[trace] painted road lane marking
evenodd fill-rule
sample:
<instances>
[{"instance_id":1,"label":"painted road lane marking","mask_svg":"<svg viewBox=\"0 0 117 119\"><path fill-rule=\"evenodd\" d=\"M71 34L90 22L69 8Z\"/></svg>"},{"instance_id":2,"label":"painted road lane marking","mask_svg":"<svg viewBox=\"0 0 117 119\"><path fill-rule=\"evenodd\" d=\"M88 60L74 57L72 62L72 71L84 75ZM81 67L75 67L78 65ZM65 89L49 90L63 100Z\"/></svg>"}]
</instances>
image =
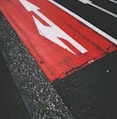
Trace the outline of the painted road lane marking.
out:
<instances>
[{"instance_id":1,"label":"painted road lane marking","mask_svg":"<svg viewBox=\"0 0 117 119\"><path fill-rule=\"evenodd\" d=\"M114 43L116 46L117 44L117 39L114 38L105 32L95 26L81 17L74 13L68 9L64 7L58 3L53 0L47 0L52 3L58 7L72 16L84 24L98 33L106 38L110 41Z\"/></svg>"},{"instance_id":2,"label":"painted road lane marking","mask_svg":"<svg viewBox=\"0 0 117 119\"><path fill-rule=\"evenodd\" d=\"M47 0L40 1L34 0L20 0L18 1L12 0L9 2L6 0L2 1L0 1L0 8L3 13L12 26L15 30L23 42L32 54L39 65L43 70L48 77L51 82L52 82L57 79L61 79L87 65L103 57L108 53L110 53L116 50L117 50L117 46L115 44L113 39L108 39L112 36L106 37L108 36L104 37L90 28L90 27L83 23L77 18L77 19L60 8L51 2Z\"/></svg>"},{"instance_id":3,"label":"painted road lane marking","mask_svg":"<svg viewBox=\"0 0 117 119\"><path fill-rule=\"evenodd\" d=\"M58 45L67 50L75 55L76 55L67 45L62 42L59 38L65 39L66 40L78 50L83 54L87 52L87 49L86 49L77 42L67 34L61 29L57 26L45 16L40 12L38 11L40 8L31 3L26 0L19 0L22 4L27 10L28 11L32 11L36 14L48 24L50 26L43 25L34 15L33 18L35 23L38 30L40 34L41 35L45 37L49 40L53 42Z\"/></svg>"},{"instance_id":4,"label":"painted road lane marking","mask_svg":"<svg viewBox=\"0 0 117 119\"><path fill-rule=\"evenodd\" d=\"M91 6L96 8L114 17L117 18L117 15L99 6L95 4L93 4L91 0L77 0L84 4L86 4L91 5Z\"/></svg>"},{"instance_id":5,"label":"painted road lane marking","mask_svg":"<svg viewBox=\"0 0 117 119\"><path fill-rule=\"evenodd\" d=\"M116 4L117 4L117 1L115 0L108 0L110 1Z\"/></svg>"}]
</instances>

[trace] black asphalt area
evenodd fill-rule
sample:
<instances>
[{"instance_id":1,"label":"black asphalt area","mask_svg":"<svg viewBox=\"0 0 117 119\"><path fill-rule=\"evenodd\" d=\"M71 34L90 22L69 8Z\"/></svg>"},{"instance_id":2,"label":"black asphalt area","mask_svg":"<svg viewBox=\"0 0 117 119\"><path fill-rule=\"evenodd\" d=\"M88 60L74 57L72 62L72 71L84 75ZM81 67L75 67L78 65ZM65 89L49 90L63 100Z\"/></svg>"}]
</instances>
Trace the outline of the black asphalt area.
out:
<instances>
[{"instance_id":1,"label":"black asphalt area","mask_svg":"<svg viewBox=\"0 0 117 119\"><path fill-rule=\"evenodd\" d=\"M62 98L64 102L68 107L71 112L76 119L113 119L117 118L117 112L116 114L117 108L117 51L116 51L112 53L97 61L78 71L70 76L67 77L62 80L58 80L54 82L54 86L58 93Z\"/></svg>"},{"instance_id":2,"label":"black asphalt area","mask_svg":"<svg viewBox=\"0 0 117 119\"><path fill-rule=\"evenodd\" d=\"M4 33L2 30L0 36L2 33L4 34L0 40L0 41L5 52L4 53L0 51L0 119L29 119L29 116L27 112L27 108L25 108L25 105L20 96L19 91L14 82L12 78L11 73L6 64L9 63L9 66L13 66L12 71L16 71L16 75L14 74L18 80L17 81L21 80L19 85L18 86L22 88L22 83L24 88L26 87L25 91L27 91L33 98L31 101L34 107L30 108L35 112L35 117L39 117L40 115L46 119L46 117L54 117L49 119L56 119L57 114L60 119L72 119L72 114L75 119L117 119L117 51L106 55L106 56L99 60L94 62L83 68L79 70L73 74L63 79L54 81L51 87L49 81L35 63L31 56L22 48L22 44L17 40L17 35L13 38L13 34L15 33L3 17L1 13L1 26L4 27ZM73 2L72 0L66 1L59 0L55 0L69 9L75 13L78 14L88 20L96 26L97 26L111 35L115 38L117 38L117 33L115 29L117 29L116 24L117 24L117 20L108 15L103 13L98 10L91 7L87 5L86 6L80 3L76 0ZM101 0L91 0L95 3L100 5ZM5 57L6 54L9 55L11 62L7 59ZM46 112L42 112L46 110L46 106L50 108L50 110ZM71 116L69 116L67 112L69 109ZM106 1L101 2L104 4ZM38 110L35 108L37 105ZM115 8L111 11L115 11ZM52 103L54 105L48 105ZM21 76L21 79L19 77L17 76ZM54 88L56 91L55 93ZM22 64L23 61L23 66ZM62 97L62 102L61 100ZM34 118L37 119L39 118Z\"/></svg>"},{"instance_id":3,"label":"black asphalt area","mask_svg":"<svg viewBox=\"0 0 117 119\"><path fill-rule=\"evenodd\" d=\"M3 119L29 119L29 116L26 110L22 100L18 92L18 90L14 82L13 81L11 74L6 64L6 62L1 51L0 52L0 118Z\"/></svg>"}]
</instances>

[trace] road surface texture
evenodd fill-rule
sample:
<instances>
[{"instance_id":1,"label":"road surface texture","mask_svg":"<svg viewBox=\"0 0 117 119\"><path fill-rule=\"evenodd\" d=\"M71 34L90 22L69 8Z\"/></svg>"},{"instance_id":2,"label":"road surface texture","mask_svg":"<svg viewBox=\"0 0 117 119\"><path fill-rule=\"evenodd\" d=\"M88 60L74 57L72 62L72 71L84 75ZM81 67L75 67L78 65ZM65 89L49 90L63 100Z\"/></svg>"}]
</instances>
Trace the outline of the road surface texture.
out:
<instances>
[{"instance_id":1,"label":"road surface texture","mask_svg":"<svg viewBox=\"0 0 117 119\"><path fill-rule=\"evenodd\" d=\"M0 48L1 48L5 59L12 76L15 83L22 97L23 102L24 102L29 114L31 119L71 119L73 118L68 109L64 104L62 100L55 90L52 85L42 71L37 64L34 59L23 44L22 43L14 31L8 23L2 14L0 12L0 28L2 28L0 31ZM4 106L7 108L7 105ZM12 115L15 116L15 114ZM17 119L14 117L13 117L13 118Z\"/></svg>"},{"instance_id":2,"label":"road surface texture","mask_svg":"<svg viewBox=\"0 0 117 119\"><path fill-rule=\"evenodd\" d=\"M27 118L36 119L117 119L117 112L116 114L117 107L117 50L111 53L107 53L104 57L81 69L70 75L62 79L55 80L52 84L49 80L45 75L32 56L28 50L21 41L18 36L2 13L0 13L0 49L2 53L0 55L0 61L5 64L0 63L0 78L4 85L1 85L1 92L0 92L3 97L1 100L2 106L0 112L4 112L9 115L1 115L11 119L29 119ZM102 0L104 1L98 0L92 0L93 6L90 4L84 4L79 0L53 0L55 1L86 20L103 31L110 35L117 40L117 20L116 16L117 12L117 7L116 0ZM104 12L101 10L94 7L96 5L102 8L107 10ZM110 12L114 14L115 16L110 15ZM6 76L2 75L6 73ZM6 95L7 97L9 100L6 99ZM11 96L12 91L13 95ZM8 103L11 102L11 104Z\"/></svg>"}]
</instances>

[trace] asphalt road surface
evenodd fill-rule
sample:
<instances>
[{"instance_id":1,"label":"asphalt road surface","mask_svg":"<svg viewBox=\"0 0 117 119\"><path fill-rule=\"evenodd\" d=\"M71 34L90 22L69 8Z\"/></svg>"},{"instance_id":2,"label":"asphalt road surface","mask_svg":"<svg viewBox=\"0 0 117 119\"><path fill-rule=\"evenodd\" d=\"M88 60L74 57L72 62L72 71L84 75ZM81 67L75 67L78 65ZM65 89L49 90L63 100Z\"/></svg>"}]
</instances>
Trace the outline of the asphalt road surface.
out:
<instances>
[{"instance_id":1,"label":"asphalt road surface","mask_svg":"<svg viewBox=\"0 0 117 119\"><path fill-rule=\"evenodd\" d=\"M0 27L2 30L0 29L0 48L2 53L0 57L1 59L2 57L0 65L4 65L0 67L1 74L0 72L1 85L4 84L2 87L0 88L2 88L0 92L3 97L0 101L1 106L0 107L0 118L19 119L21 119L20 117L22 116L22 119L26 119L26 118L35 119L73 119L73 117L68 109L63 102L61 98L57 93L53 86L45 75L37 64L35 60L24 45L23 45L21 41L15 32L11 27L2 14L0 12ZM9 72L12 77L13 78L9 78ZM15 95L15 93L17 93L21 95L19 96ZM6 82L7 82L9 86L5 85L5 82ZM15 84L15 86L12 86L12 84ZM4 74L3 73L2 75L3 71L5 71ZM6 72L4 69L5 66ZM20 105L15 105L15 104L19 104ZM9 85L10 83L11 85L10 87ZM6 60L6 65L5 63ZM22 110L19 109L24 109Z\"/></svg>"},{"instance_id":2,"label":"asphalt road surface","mask_svg":"<svg viewBox=\"0 0 117 119\"><path fill-rule=\"evenodd\" d=\"M117 17L115 17L107 13L88 4L82 4L84 3L77 1L79 0L68 0L70 1L64 0L65 1L61 0L53 0L56 1L58 3L62 5L76 14L80 16L91 23L95 26L99 28L112 36L116 38L117 38L117 32L116 34L117 28ZM106 10L111 12L117 16L117 4L112 2L108 0L102 0L104 1L98 0L92 0L92 3Z\"/></svg>"},{"instance_id":3,"label":"asphalt road surface","mask_svg":"<svg viewBox=\"0 0 117 119\"><path fill-rule=\"evenodd\" d=\"M116 82L117 77L116 73L117 69L117 51L108 54L101 59L83 68L69 76L68 76L63 79L59 80L59 79L55 81L51 84L48 79L40 68L37 64L35 60L23 44L15 32L11 27L4 17L2 13L0 13L0 47L3 56L9 70L4 72L8 73L10 71L13 80L16 86L14 89L17 87L18 91L21 96L18 97L21 107L23 107L22 112L25 116L21 118L42 119L74 119L72 118L79 119L117 119L117 114L116 112L117 108L117 80ZM76 0L67 0L69 1L63 0L53 0L69 9L94 25L107 33L113 37L117 39L117 18L114 17L92 6L87 4L83 4L83 3ZM107 0L92 0L92 3L101 7L117 15L117 3ZM14 117L13 111L11 111L12 115L12 119L18 119L18 117ZM0 72L3 72L2 68L0 68ZM19 109L17 106L12 108ZM9 80L8 76L5 80ZM0 56L1 60L0 61L4 62ZM1 62L0 67L3 67ZM8 105L3 105L7 108ZM10 99L10 96L6 97ZM27 117L27 111L29 115ZM2 113L3 109L0 110ZM2 91L5 92L5 89ZM3 111L7 112L8 110ZM1 80L2 74L0 78ZM23 104L21 103L23 100ZM16 115L20 115L19 113Z\"/></svg>"}]
</instances>

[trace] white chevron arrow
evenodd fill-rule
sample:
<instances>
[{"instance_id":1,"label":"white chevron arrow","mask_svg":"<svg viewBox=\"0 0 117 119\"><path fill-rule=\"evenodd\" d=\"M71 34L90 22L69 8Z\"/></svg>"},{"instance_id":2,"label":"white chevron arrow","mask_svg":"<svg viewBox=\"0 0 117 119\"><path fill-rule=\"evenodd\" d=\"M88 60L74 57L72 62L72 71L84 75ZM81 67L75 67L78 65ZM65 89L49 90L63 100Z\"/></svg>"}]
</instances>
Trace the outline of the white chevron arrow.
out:
<instances>
[{"instance_id":1,"label":"white chevron arrow","mask_svg":"<svg viewBox=\"0 0 117 119\"><path fill-rule=\"evenodd\" d=\"M31 11L32 11L36 14L48 24L50 26L46 26L42 23L34 16L32 16L36 26L38 30L39 34L58 45L63 48L67 50L73 54L76 55L76 53L69 48L66 44L62 42L59 38L61 38L65 40L71 44L73 46L79 51L83 54L89 51L86 49L77 42L71 37L56 25L45 16L39 11L40 8L26 0L19 0L23 6L24 6L26 10L30 12Z\"/></svg>"}]
</instances>

